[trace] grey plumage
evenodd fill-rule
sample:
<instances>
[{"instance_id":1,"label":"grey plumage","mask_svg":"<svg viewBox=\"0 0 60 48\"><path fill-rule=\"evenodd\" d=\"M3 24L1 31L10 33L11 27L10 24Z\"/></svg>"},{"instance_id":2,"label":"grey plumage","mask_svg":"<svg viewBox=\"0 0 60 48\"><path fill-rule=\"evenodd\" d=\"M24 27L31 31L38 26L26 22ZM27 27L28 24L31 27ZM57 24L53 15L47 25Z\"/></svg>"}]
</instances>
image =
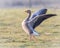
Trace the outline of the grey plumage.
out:
<instances>
[{"instance_id":1,"label":"grey plumage","mask_svg":"<svg viewBox=\"0 0 60 48\"><path fill-rule=\"evenodd\" d=\"M56 16L56 14L43 14L43 15L39 15L39 16L37 16L34 18L36 20L33 26L34 30L38 25L40 25L43 21L53 16ZM36 18L36 19L35 18Z\"/></svg>"},{"instance_id":2,"label":"grey plumage","mask_svg":"<svg viewBox=\"0 0 60 48\"><path fill-rule=\"evenodd\" d=\"M30 40L33 40L31 39L36 40L35 35L39 35L39 33L34 30L37 26L38 26L45 20L53 16L56 16L56 14L46 14L47 9L42 9L41 13L40 11L36 12L36 15L35 12L32 16L31 13L31 11L30 10L24 11L30 14L27 16L28 17L24 19L22 23L22 27L25 32L29 35L30 35Z\"/></svg>"},{"instance_id":3,"label":"grey plumage","mask_svg":"<svg viewBox=\"0 0 60 48\"><path fill-rule=\"evenodd\" d=\"M44 20L53 16L56 16L56 14L44 14L42 15L36 16L30 20L25 19L22 23L22 26L25 32L29 34L32 34L36 31L33 29L39 25L36 25L36 21L37 23L39 19L40 21L40 23ZM37 31L36 34L37 35L38 35ZM33 28L32 26L33 23Z\"/></svg>"},{"instance_id":4,"label":"grey plumage","mask_svg":"<svg viewBox=\"0 0 60 48\"><path fill-rule=\"evenodd\" d=\"M34 17L39 15L46 14L47 10L48 9L40 9L40 10L33 12L30 18L29 19L35 18Z\"/></svg>"}]
</instances>

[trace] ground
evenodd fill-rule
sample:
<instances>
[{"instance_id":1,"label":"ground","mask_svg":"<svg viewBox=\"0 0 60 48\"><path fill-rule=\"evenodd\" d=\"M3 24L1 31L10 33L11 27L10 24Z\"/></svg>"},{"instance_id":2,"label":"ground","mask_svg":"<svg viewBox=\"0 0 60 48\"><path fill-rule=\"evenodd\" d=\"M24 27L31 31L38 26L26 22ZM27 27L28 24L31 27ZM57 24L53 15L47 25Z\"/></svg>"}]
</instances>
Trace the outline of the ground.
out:
<instances>
[{"instance_id":1,"label":"ground","mask_svg":"<svg viewBox=\"0 0 60 48\"><path fill-rule=\"evenodd\" d=\"M24 19L27 15L28 17L28 14L23 11L27 10L24 8L23 9L17 8L10 8L12 9L8 8L10 9L0 9L0 48L60 48L60 9L48 9L47 15L49 13L54 13L58 15L54 17L52 17L50 18L41 23L42 24L38 26L35 30L40 33L40 36L36 36L36 37L38 40L38 42L31 41L30 42L28 38L29 38L27 34L22 30L21 23ZM33 12L39 9L31 9Z\"/></svg>"}]
</instances>

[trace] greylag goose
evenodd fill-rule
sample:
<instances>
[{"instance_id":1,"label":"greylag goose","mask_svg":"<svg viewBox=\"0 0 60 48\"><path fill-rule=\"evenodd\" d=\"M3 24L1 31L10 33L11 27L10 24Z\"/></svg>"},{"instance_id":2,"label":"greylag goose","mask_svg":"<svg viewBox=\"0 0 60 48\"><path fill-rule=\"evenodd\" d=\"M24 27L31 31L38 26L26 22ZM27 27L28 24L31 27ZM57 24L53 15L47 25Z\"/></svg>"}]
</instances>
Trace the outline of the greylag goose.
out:
<instances>
[{"instance_id":1,"label":"greylag goose","mask_svg":"<svg viewBox=\"0 0 60 48\"><path fill-rule=\"evenodd\" d=\"M30 36L30 38L29 36L30 40L36 40L35 35L39 35L39 33L34 30L35 28L36 27L46 19L47 19L53 16L56 16L56 14L41 14L40 16L40 14L31 18L30 19L31 15L31 11L30 10L26 10L28 11L24 11L26 12L30 15L26 16L28 17L24 19L22 23L22 27L25 32Z\"/></svg>"}]
</instances>

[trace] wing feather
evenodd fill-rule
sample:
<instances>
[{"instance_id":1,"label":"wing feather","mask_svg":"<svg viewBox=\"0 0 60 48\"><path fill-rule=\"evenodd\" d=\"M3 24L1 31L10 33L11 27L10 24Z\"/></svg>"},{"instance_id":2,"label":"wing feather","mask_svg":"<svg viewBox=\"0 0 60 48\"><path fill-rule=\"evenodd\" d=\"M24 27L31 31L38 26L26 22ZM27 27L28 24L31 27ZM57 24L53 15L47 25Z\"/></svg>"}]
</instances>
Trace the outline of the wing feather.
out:
<instances>
[{"instance_id":1,"label":"wing feather","mask_svg":"<svg viewBox=\"0 0 60 48\"><path fill-rule=\"evenodd\" d=\"M42 21L53 16L56 16L56 14L44 14L42 15L36 16L30 20L28 21L33 27L34 28L38 26Z\"/></svg>"}]
</instances>

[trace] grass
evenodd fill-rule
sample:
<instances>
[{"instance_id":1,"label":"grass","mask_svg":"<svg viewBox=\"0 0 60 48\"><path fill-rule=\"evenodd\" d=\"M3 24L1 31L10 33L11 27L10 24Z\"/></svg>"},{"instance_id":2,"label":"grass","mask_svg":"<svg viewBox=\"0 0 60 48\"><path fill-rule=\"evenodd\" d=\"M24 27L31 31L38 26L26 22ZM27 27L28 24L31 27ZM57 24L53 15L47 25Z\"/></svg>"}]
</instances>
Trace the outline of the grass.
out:
<instances>
[{"instance_id":1,"label":"grass","mask_svg":"<svg viewBox=\"0 0 60 48\"><path fill-rule=\"evenodd\" d=\"M36 28L36 29L41 35L40 36L36 36L36 37L39 41L37 43L33 41L29 41L28 38L27 34L23 31L21 27L21 23L27 15L27 13L23 12L27 9L0 9L0 48L60 48L60 9L48 9L47 15L49 13L55 13L58 15L54 17L52 17L44 21L41 25ZM38 9L32 9L33 12Z\"/></svg>"}]
</instances>

